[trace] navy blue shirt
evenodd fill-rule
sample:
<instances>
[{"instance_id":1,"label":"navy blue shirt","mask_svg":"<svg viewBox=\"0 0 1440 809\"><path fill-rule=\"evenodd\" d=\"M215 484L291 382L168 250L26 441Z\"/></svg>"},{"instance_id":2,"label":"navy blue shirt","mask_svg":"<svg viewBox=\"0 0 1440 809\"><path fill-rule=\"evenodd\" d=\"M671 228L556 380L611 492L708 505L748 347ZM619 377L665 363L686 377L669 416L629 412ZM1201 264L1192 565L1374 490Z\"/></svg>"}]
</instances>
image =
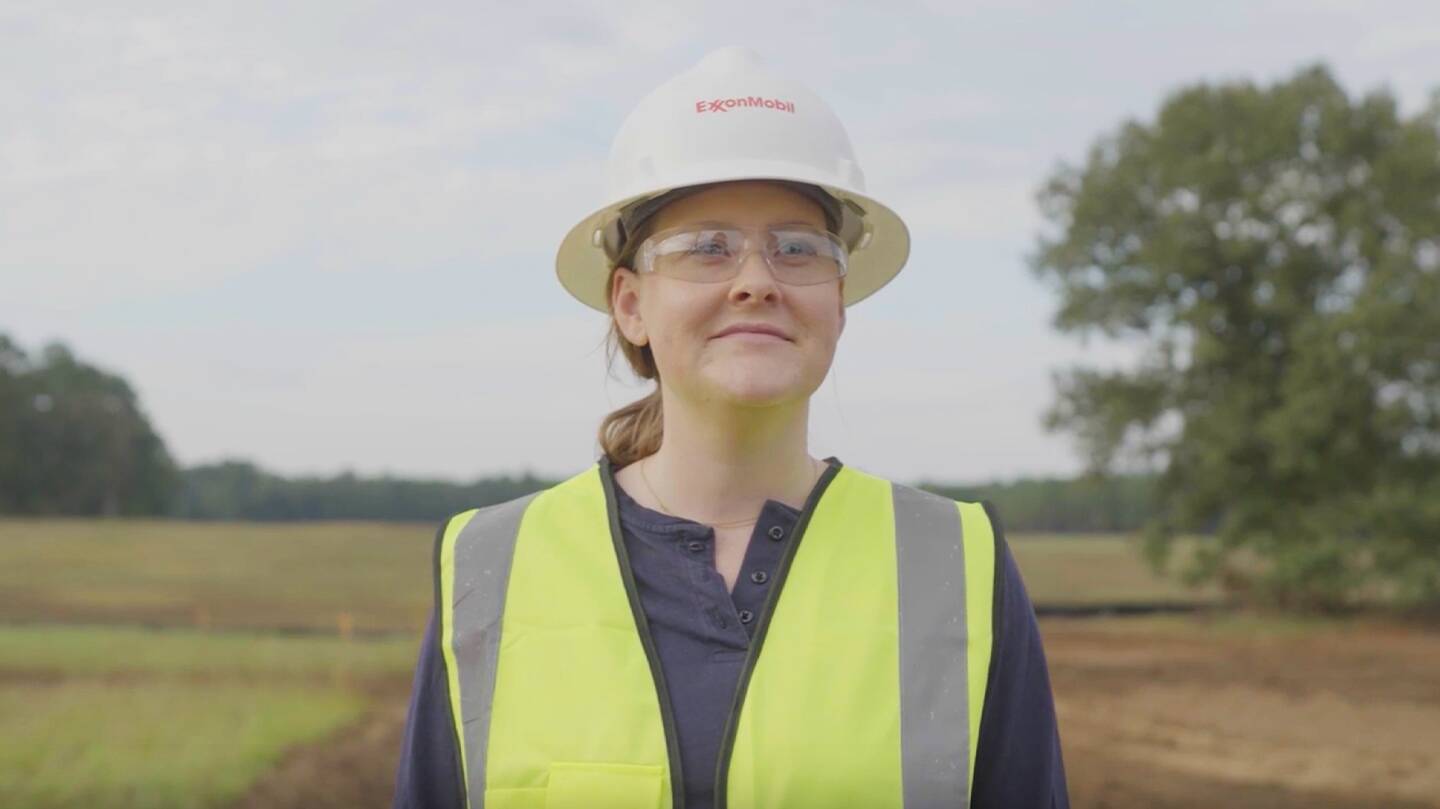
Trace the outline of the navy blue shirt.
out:
<instances>
[{"instance_id":1,"label":"navy blue shirt","mask_svg":"<svg viewBox=\"0 0 1440 809\"><path fill-rule=\"evenodd\" d=\"M645 508L615 485L622 537L672 703L687 809L712 809L719 747L754 627L759 623L771 581L801 513L782 502L767 499L752 535L732 594L715 567L714 531L708 526ZM1048 672L1034 612L992 507L985 506L997 528L998 554L995 645L981 723L971 804L976 809L1066 808L1069 804ZM432 615L422 642L401 753L394 800L395 809L464 809L462 786L444 670Z\"/></svg>"}]
</instances>

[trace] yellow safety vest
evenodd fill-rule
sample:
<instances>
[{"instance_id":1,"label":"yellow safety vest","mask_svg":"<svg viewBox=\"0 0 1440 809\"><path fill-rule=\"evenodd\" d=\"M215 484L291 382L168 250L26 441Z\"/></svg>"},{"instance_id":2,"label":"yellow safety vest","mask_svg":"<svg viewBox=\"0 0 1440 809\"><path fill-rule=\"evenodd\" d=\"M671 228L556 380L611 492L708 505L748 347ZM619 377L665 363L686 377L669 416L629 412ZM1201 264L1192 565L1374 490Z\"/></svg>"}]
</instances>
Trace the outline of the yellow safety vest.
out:
<instances>
[{"instance_id":1,"label":"yellow safety vest","mask_svg":"<svg viewBox=\"0 0 1440 809\"><path fill-rule=\"evenodd\" d=\"M716 777L716 809L839 807L967 807L991 653L996 546L992 524L982 505L950 500L845 467L833 459L804 506L754 633L720 751ZM451 517L437 542L437 615L467 804L475 809L681 809L685 796L670 701L621 538L612 467L606 457L586 471L543 492Z\"/></svg>"}]
</instances>

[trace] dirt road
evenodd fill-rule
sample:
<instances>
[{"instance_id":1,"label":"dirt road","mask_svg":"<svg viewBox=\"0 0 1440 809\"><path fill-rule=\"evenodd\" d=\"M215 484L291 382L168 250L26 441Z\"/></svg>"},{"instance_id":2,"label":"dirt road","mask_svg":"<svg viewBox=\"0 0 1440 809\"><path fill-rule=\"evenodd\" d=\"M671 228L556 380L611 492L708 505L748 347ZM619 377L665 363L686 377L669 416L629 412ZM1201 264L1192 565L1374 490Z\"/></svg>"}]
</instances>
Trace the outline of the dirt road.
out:
<instances>
[{"instance_id":1,"label":"dirt road","mask_svg":"<svg viewBox=\"0 0 1440 809\"><path fill-rule=\"evenodd\" d=\"M1055 619L1042 622L1058 709L1073 806L1077 809L1185 809L1222 806L1232 809L1303 807L1308 809L1440 807L1440 632L1369 623L1337 628L1254 632L1232 624L1207 628L1187 620L1109 619ZM295 752L239 805L241 809L387 807L407 698L403 686L377 694L377 708L360 724L325 743Z\"/></svg>"}]
</instances>

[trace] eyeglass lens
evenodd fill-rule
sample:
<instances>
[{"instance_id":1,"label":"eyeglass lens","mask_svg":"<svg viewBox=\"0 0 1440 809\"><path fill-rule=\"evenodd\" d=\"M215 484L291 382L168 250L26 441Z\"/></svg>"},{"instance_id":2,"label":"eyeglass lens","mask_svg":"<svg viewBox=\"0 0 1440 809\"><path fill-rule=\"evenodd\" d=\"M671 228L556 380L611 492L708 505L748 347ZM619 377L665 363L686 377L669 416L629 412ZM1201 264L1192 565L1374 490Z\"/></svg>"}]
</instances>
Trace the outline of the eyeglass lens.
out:
<instances>
[{"instance_id":1,"label":"eyeglass lens","mask_svg":"<svg viewBox=\"0 0 1440 809\"><path fill-rule=\"evenodd\" d=\"M756 234L737 228L708 227L680 229L653 235L643 247L651 270L677 279L698 282L719 282L734 278L744 259L753 249L753 237L763 234L764 243L763 256L778 282L795 285L813 285L835 280L845 274L847 251L838 237L825 231L801 227L770 228Z\"/></svg>"}]
</instances>

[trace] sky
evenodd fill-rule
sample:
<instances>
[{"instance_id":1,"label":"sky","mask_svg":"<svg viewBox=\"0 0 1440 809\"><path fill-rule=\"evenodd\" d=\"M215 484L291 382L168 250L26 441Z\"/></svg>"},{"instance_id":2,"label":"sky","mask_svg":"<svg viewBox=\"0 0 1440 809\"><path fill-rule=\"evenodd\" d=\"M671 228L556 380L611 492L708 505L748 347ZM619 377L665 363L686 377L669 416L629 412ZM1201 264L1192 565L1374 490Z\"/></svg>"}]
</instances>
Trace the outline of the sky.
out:
<instances>
[{"instance_id":1,"label":"sky","mask_svg":"<svg viewBox=\"0 0 1440 809\"><path fill-rule=\"evenodd\" d=\"M554 251L571 225L603 202L603 167L613 133L643 95L719 46L745 45L825 98L846 125L871 194L899 212L912 230L912 258L895 281L851 310L830 376L812 398L810 450L891 479L969 482L1076 473L1082 463L1069 437L1044 431L1041 416L1054 399L1053 372L1078 364L1114 368L1134 357L1134 348L1060 335L1050 325L1057 297L1029 271L1027 259L1046 226L1034 199L1041 182L1127 120L1151 121L1167 95L1196 81L1280 81L1323 61L1353 97L1385 88L1412 114L1440 82L1440 3L1338 0L1179 2L658 3L338 2L0 2L0 277L0 329L31 351L52 340L130 381L173 455L186 465L240 457L282 474L382 474L463 479L498 473L574 474L599 457L595 431L604 414L646 392L622 363L606 368L606 318L568 297L554 276Z\"/></svg>"}]
</instances>

